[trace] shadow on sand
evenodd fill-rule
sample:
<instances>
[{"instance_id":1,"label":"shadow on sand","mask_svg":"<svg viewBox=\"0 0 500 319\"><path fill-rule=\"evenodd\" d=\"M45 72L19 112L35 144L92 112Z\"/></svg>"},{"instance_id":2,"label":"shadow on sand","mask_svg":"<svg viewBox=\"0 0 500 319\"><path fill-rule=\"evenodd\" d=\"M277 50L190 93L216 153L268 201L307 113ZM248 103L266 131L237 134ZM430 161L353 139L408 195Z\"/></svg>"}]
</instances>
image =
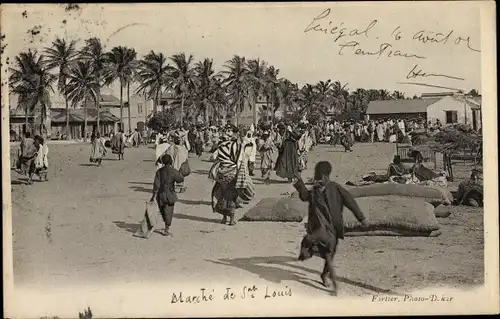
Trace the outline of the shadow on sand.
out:
<instances>
[{"instance_id":1,"label":"shadow on sand","mask_svg":"<svg viewBox=\"0 0 500 319\"><path fill-rule=\"evenodd\" d=\"M27 185L27 181L17 180L11 180L11 185Z\"/></svg>"},{"instance_id":2,"label":"shadow on sand","mask_svg":"<svg viewBox=\"0 0 500 319\"><path fill-rule=\"evenodd\" d=\"M196 216L181 214L174 214L174 219L182 219L186 220L202 222L211 223L220 223L221 220L219 219L209 218Z\"/></svg>"},{"instance_id":3,"label":"shadow on sand","mask_svg":"<svg viewBox=\"0 0 500 319\"><path fill-rule=\"evenodd\" d=\"M152 182L128 182L129 184L142 185L152 185Z\"/></svg>"},{"instance_id":4,"label":"shadow on sand","mask_svg":"<svg viewBox=\"0 0 500 319\"><path fill-rule=\"evenodd\" d=\"M152 188L147 188L140 186L132 186L128 187L130 188L137 192L141 192L152 193Z\"/></svg>"},{"instance_id":5,"label":"shadow on sand","mask_svg":"<svg viewBox=\"0 0 500 319\"><path fill-rule=\"evenodd\" d=\"M201 175L208 175L209 171L210 170L205 170L201 169L199 170L195 170L190 173Z\"/></svg>"},{"instance_id":6,"label":"shadow on sand","mask_svg":"<svg viewBox=\"0 0 500 319\"><path fill-rule=\"evenodd\" d=\"M95 167L99 166L96 164L86 163L84 164L79 164L79 166L86 167Z\"/></svg>"},{"instance_id":7,"label":"shadow on sand","mask_svg":"<svg viewBox=\"0 0 500 319\"><path fill-rule=\"evenodd\" d=\"M206 205L211 206L211 202L209 201L198 200L198 201L195 200L179 199L178 198L178 202L188 205Z\"/></svg>"},{"instance_id":8,"label":"shadow on sand","mask_svg":"<svg viewBox=\"0 0 500 319\"><path fill-rule=\"evenodd\" d=\"M265 280L270 282L279 283L284 280L296 281L307 286L329 292L329 290L323 287L320 281L314 280L304 276L304 274L297 271L300 271L313 274L319 277L322 272L309 269L292 263L298 261L297 257L285 256L268 256L264 257L257 257L230 259L221 259L218 261L208 261L217 264L239 268L253 273ZM337 276L337 281L371 291L371 292L395 295L400 294L389 289L384 289L360 282ZM272 265L284 266L295 269L296 271L292 271L275 267Z\"/></svg>"},{"instance_id":9,"label":"shadow on sand","mask_svg":"<svg viewBox=\"0 0 500 319\"><path fill-rule=\"evenodd\" d=\"M121 221L113 221L113 222L117 227L126 231L130 233L136 233L138 229L139 231L140 225L141 224L135 223L128 223Z\"/></svg>"}]
</instances>

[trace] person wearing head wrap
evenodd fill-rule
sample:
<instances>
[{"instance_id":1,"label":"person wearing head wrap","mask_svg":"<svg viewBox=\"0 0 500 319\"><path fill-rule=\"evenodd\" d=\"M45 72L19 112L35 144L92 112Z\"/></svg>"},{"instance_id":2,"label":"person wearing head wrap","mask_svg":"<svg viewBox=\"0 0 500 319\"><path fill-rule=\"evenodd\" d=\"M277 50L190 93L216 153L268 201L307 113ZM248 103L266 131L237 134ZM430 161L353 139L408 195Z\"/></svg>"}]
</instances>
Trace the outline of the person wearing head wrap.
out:
<instances>
[{"instance_id":1,"label":"person wearing head wrap","mask_svg":"<svg viewBox=\"0 0 500 319\"><path fill-rule=\"evenodd\" d=\"M106 153L106 148L104 144L105 142L103 138L101 137L99 132L97 132L94 139L91 144L91 148L90 161L92 163L97 163L98 166L100 166L102 162L102 160Z\"/></svg>"},{"instance_id":2,"label":"person wearing head wrap","mask_svg":"<svg viewBox=\"0 0 500 319\"><path fill-rule=\"evenodd\" d=\"M249 174L250 176L254 176L254 171L256 156L257 149L256 142L254 135L254 125L252 124L250 128L247 132L243 139L244 146L251 145L247 147L250 147L248 159L248 164Z\"/></svg>"},{"instance_id":3,"label":"person wearing head wrap","mask_svg":"<svg viewBox=\"0 0 500 319\"><path fill-rule=\"evenodd\" d=\"M44 140L42 136L36 135L35 140L34 146L38 149L37 154L36 153L34 164L35 168L35 172L39 177L41 181L48 181L47 175L48 163L48 151L49 153L48 147Z\"/></svg>"},{"instance_id":4,"label":"person wearing head wrap","mask_svg":"<svg viewBox=\"0 0 500 319\"><path fill-rule=\"evenodd\" d=\"M176 130L172 135L172 142L166 150L165 153L171 156L172 160L172 167L177 170L182 172L182 166L185 165L189 166L188 161L189 153L187 149L182 142L183 141L179 135L179 134ZM186 190L185 181L185 180L178 184L179 192L183 192Z\"/></svg>"},{"instance_id":5,"label":"person wearing head wrap","mask_svg":"<svg viewBox=\"0 0 500 319\"><path fill-rule=\"evenodd\" d=\"M273 165L276 161L277 149L269 130L264 130L259 140L259 145L258 149L260 153L261 161L261 165L260 163L262 178L264 179L264 183L268 185L270 184L270 175L272 168L273 170Z\"/></svg>"},{"instance_id":6,"label":"person wearing head wrap","mask_svg":"<svg viewBox=\"0 0 500 319\"><path fill-rule=\"evenodd\" d=\"M212 208L215 213L220 213L223 217L221 223L226 225L228 217L230 226L236 225L234 218L235 211L238 206L238 189L236 188L237 176L241 163L242 144L238 138L237 127L227 125L225 129L227 139L219 143L217 149L214 153L214 163L209 171L208 177L216 182L212 190ZM215 205L214 200L217 201Z\"/></svg>"},{"instance_id":7,"label":"person wearing head wrap","mask_svg":"<svg viewBox=\"0 0 500 319\"><path fill-rule=\"evenodd\" d=\"M275 167L276 175L282 178L287 178L290 183L295 175L299 173L298 147L297 143L301 136L301 133L296 130L292 131L289 125L288 128L285 132L283 136L283 140L278 156Z\"/></svg>"},{"instance_id":8,"label":"person wearing head wrap","mask_svg":"<svg viewBox=\"0 0 500 319\"><path fill-rule=\"evenodd\" d=\"M158 144L155 149L155 157L156 159L155 164L157 168L158 169L159 169L164 166L162 162L162 158L165 153L170 146L169 139L167 136L161 135L158 140Z\"/></svg>"}]
</instances>

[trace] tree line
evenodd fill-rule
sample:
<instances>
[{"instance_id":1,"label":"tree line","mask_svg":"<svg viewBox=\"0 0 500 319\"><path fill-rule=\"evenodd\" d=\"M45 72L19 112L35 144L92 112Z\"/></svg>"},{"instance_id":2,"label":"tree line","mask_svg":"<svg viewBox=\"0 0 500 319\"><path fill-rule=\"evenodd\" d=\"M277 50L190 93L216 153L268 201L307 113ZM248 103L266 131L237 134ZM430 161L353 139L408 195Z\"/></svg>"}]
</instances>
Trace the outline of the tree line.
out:
<instances>
[{"instance_id":1,"label":"tree line","mask_svg":"<svg viewBox=\"0 0 500 319\"><path fill-rule=\"evenodd\" d=\"M182 125L188 118L197 118L202 115L206 121L219 119L223 116L235 116L238 124L240 114L247 104L252 108L254 121L256 124L257 114L256 103L264 101L264 111L274 116L277 110L281 108L297 117L315 118L333 113L359 118L366 110L368 103L373 100L406 99L405 95L398 91L390 92L383 89L357 89L350 92L344 83L328 80L300 86L279 75L280 70L262 59L249 59L236 55L223 65L223 71L215 72L212 58L196 62L193 56L180 53L167 57L162 53L152 50L140 60L134 48L122 46L113 47L110 51L106 51L100 39L95 37L85 40L82 48L77 48L77 41L58 38L47 47L40 51L30 49L26 52L19 53L15 58L14 67L10 68L9 84L11 91L19 97L19 104L25 109L27 122L28 114L39 113L41 120L41 131L51 104L50 96L57 89L65 99L66 113L66 131L69 132L69 107L84 105L84 137L87 133L87 106L94 105L98 110L101 99L101 89L118 82L120 89L120 122L123 126L124 90L130 106L130 84L137 84L136 94L144 95L146 99L153 101L153 111L157 112L161 104L162 94L167 92L173 96L172 107L180 109L180 121ZM128 109L128 123L130 128L130 107ZM97 127L99 128L99 112L97 112Z\"/></svg>"}]
</instances>

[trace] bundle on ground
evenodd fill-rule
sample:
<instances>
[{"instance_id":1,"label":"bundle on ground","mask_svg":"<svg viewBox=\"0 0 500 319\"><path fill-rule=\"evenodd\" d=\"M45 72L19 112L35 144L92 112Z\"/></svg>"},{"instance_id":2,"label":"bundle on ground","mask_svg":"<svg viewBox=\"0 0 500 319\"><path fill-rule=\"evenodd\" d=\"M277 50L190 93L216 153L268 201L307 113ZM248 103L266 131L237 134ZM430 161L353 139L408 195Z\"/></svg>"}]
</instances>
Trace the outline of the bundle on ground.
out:
<instances>
[{"instance_id":1,"label":"bundle on ground","mask_svg":"<svg viewBox=\"0 0 500 319\"><path fill-rule=\"evenodd\" d=\"M451 214L451 207L453 206L447 205L440 205L436 207L434 211L437 218L446 218L450 216Z\"/></svg>"},{"instance_id":2,"label":"bundle on ground","mask_svg":"<svg viewBox=\"0 0 500 319\"><path fill-rule=\"evenodd\" d=\"M264 198L252 208L246 212L240 221L267 221L290 222L301 222L305 216L307 216L308 207L307 203L295 198Z\"/></svg>"},{"instance_id":3,"label":"bundle on ground","mask_svg":"<svg viewBox=\"0 0 500 319\"><path fill-rule=\"evenodd\" d=\"M140 225L140 227L134 235L134 237L145 238L149 238L154 230L160 219L160 214L156 202L146 202L146 207L144 217Z\"/></svg>"},{"instance_id":4,"label":"bundle on ground","mask_svg":"<svg viewBox=\"0 0 500 319\"><path fill-rule=\"evenodd\" d=\"M434 205L435 207L442 204L450 205L453 200L451 193L448 189L438 186L424 186L413 184L394 184L390 183L388 184L376 184L364 186L348 188L348 191L356 198L376 196L394 195L415 198L423 200Z\"/></svg>"},{"instance_id":5,"label":"bundle on ground","mask_svg":"<svg viewBox=\"0 0 500 319\"><path fill-rule=\"evenodd\" d=\"M370 196L372 197L359 198L356 200L362 211L368 218L369 222L368 226L362 226L356 219L353 213L344 207L344 223L346 236L414 236L430 237L439 235L438 231L440 227L434 214L434 207L430 204L421 200L416 199L400 198L393 196Z\"/></svg>"}]
</instances>

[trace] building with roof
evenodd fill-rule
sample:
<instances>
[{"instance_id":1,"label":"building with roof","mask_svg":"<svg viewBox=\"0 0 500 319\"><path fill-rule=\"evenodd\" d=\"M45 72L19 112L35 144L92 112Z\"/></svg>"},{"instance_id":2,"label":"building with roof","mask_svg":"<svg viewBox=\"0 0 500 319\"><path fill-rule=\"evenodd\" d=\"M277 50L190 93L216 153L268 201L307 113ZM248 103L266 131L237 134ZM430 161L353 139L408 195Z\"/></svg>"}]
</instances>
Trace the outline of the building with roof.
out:
<instances>
[{"instance_id":1,"label":"building with roof","mask_svg":"<svg viewBox=\"0 0 500 319\"><path fill-rule=\"evenodd\" d=\"M420 99L391 100L377 101L371 101L368 105L366 113L367 117L372 120L389 119L424 119L434 125L438 120L444 125L448 125L460 123L470 125L476 130L480 130L482 126L481 115L481 97L468 97L463 95L451 94L441 96L435 95Z\"/></svg>"},{"instance_id":2,"label":"building with roof","mask_svg":"<svg viewBox=\"0 0 500 319\"><path fill-rule=\"evenodd\" d=\"M69 122L70 128L69 133L71 139L78 139L83 137L85 123L84 114L84 108L79 108L75 109L71 108L69 110ZM66 132L66 109L59 108L50 110L50 130L51 136L56 138ZM102 109L99 113L99 125L101 134L108 136L115 128L115 124L119 122L119 118L110 113L111 112ZM97 108L87 108L87 134L91 134L93 130L97 125Z\"/></svg>"}]
</instances>

